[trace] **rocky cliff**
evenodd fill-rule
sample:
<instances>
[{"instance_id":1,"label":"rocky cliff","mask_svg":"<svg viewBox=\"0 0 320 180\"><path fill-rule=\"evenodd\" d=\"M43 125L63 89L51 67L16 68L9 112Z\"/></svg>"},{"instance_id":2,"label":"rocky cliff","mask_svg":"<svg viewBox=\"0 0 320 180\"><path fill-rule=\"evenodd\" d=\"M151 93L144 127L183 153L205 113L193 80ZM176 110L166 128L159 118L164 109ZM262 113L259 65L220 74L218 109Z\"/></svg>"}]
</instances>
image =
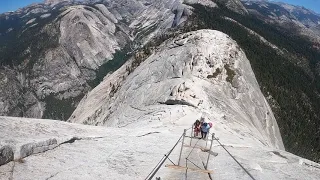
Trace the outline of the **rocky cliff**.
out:
<instances>
[{"instance_id":1,"label":"rocky cliff","mask_svg":"<svg viewBox=\"0 0 320 180\"><path fill-rule=\"evenodd\" d=\"M158 119L181 113L184 109L175 112L166 110L163 116L161 110L156 115L152 114L154 106L175 107L176 104L203 109L200 113L212 112L212 108L216 107L215 98L223 104L217 110L222 113L217 116L209 115L210 119L230 118L236 122L244 122L257 130L258 141L266 139L268 145L281 147L272 133L274 118L261 95L250 92L249 95L243 95L246 88L256 92L260 88L270 105L277 120L287 150L306 158L319 162L320 134L319 128L320 106L320 45L317 33L317 15L303 8L282 4L263 1L256 3L245 1L244 6L237 0L120 0L61 1L57 0L49 0L42 4L33 4L27 7L0 15L0 115L20 116L57 119L93 125L100 125L124 127L137 123L143 126L144 121L142 117L145 113L152 119ZM239 57L227 52L232 57L221 56L227 59L217 63L204 51L199 54L192 49L197 49L197 44L187 44L180 38L172 46L173 52L165 45L158 46L169 37L200 29L212 29L221 31L232 37L246 54L258 81L259 85L247 75L240 70L232 58ZM158 70L172 79L168 85L161 75L142 69L143 75L134 70L140 65L154 72ZM140 85L144 87L155 86L150 96L140 89ZM198 65L198 56L204 56L209 67ZM200 77L210 84L201 83L193 79L185 79L186 74L192 77ZM190 66L179 61L170 62L177 52L179 59L184 59ZM166 58L162 63L157 64L157 53ZM181 51L196 57L194 61L178 52ZM150 68L142 63L146 60L157 67ZM138 84L132 90L129 79ZM175 46L189 47L191 51L179 49ZM165 70L157 66L173 67L171 71ZM84 95L78 109L73 112ZM207 89L214 89L216 93L212 93ZM203 48L212 49L200 43ZM138 93L144 93L142 99ZM239 63L248 68L247 64ZM93 89L102 81L101 85ZM266 133L271 135L264 137ZM151 77L156 80L147 79Z\"/></svg>"},{"instance_id":2,"label":"rocky cliff","mask_svg":"<svg viewBox=\"0 0 320 180\"><path fill-rule=\"evenodd\" d=\"M149 121L159 121L177 116L181 118L197 111L202 112L212 121L216 119L223 119L229 123L237 122L256 129L256 138L264 142L268 141L268 145L283 149L283 145L276 121L270 108L260 90L249 62L238 45L227 36L217 31L202 30L183 34L176 38L168 40L161 45L135 70L128 75L125 65L113 74L109 76L83 99L69 120L70 122L74 122L95 125L101 125L121 127L130 127L130 124L143 124Z\"/></svg>"},{"instance_id":3,"label":"rocky cliff","mask_svg":"<svg viewBox=\"0 0 320 180\"><path fill-rule=\"evenodd\" d=\"M215 0L216 3L217 1L220 5L225 6L229 9L235 12L243 15L247 15L248 13L247 9L244 7L240 0Z\"/></svg>"},{"instance_id":4,"label":"rocky cliff","mask_svg":"<svg viewBox=\"0 0 320 180\"><path fill-rule=\"evenodd\" d=\"M4 131L0 131L0 179L145 179L156 164L174 145L181 135L184 129L189 129L195 119L202 117L208 122L213 122L211 132L215 133L221 144L213 140L211 152L205 150L210 141L185 138L181 158L189 157L193 162L186 164L182 160L180 165L190 168L187 172L162 166L155 176L164 179L179 179L186 176L191 179L249 179L250 177L230 156L224 149L228 150L254 179L318 179L320 165L284 151L279 129L268 104L260 91L248 60L235 41L225 34L211 30L201 30L182 34L163 43L135 69L128 71L125 65L117 71L109 76L82 100L70 121L111 126L115 127L99 127L55 121L31 119L0 117L0 127L7 127ZM178 162L181 143L170 154L170 161ZM209 177L207 173L203 173L199 168L213 170ZM209 152L211 154L208 166L204 167ZM132 58L127 64L135 62ZM198 171L191 171L197 167ZM170 164L169 159L165 164Z\"/></svg>"},{"instance_id":5,"label":"rocky cliff","mask_svg":"<svg viewBox=\"0 0 320 180\"><path fill-rule=\"evenodd\" d=\"M34 4L16 11L0 15L0 41L1 83L0 102L0 114L2 115L60 119L65 120L69 117L79 100L93 87L97 84L96 80L99 75L99 67L114 58L114 54L128 45L126 54L143 44L151 37L158 33L162 33L166 29L178 25L185 20L188 10L179 0L165 0L154 3L147 1L121 1L48 1L44 4ZM61 109L52 107L52 104L63 107ZM18 93L22 98L16 99Z\"/></svg>"},{"instance_id":6,"label":"rocky cliff","mask_svg":"<svg viewBox=\"0 0 320 180\"><path fill-rule=\"evenodd\" d=\"M256 16L273 25L280 26L285 29L289 29L293 34L297 33L305 36L316 43L320 43L319 28L318 28L320 21L320 15L310 10L300 6L297 6L279 2L267 1L246 0L242 0L243 4L250 13Z\"/></svg>"}]
</instances>

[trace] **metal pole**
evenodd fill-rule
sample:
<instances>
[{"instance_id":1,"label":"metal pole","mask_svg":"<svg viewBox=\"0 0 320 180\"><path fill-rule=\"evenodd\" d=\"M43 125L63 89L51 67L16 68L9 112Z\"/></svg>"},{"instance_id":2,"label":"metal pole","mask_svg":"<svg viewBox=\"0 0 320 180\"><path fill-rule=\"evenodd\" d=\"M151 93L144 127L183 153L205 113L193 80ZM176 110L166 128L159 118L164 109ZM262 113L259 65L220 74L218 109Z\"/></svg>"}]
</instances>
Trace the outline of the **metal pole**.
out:
<instances>
[{"instance_id":1,"label":"metal pole","mask_svg":"<svg viewBox=\"0 0 320 180\"><path fill-rule=\"evenodd\" d=\"M183 148L184 142L185 137L186 133L187 130L185 128L184 131L182 139L182 143L180 153L178 162L178 166L180 166L180 162Z\"/></svg>"},{"instance_id":2,"label":"metal pole","mask_svg":"<svg viewBox=\"0 0 320 180\"><path fill-rule=\"evenodd\" d=\"M214 135L216 134L212 133L212 137L209 153L208 151L208 156L207 161L205 169L206 167L206 171L207 170L210 157L210 153L212 148L214 137Z\"/></svg>"},{"instance_id":3,"label":"metal pole","mask_svg":"<svg viewBox=\"0 0 320 180\"><path fill-rule=\"evenodd\" d=\"M173 147L161 160L158 164L152 171L145 180L152 180L152 179L157 172L161 167L172 152L178 144L180 140L182 137L182 135Z\"/></svg>"},{"instance_id":4,"label":"metal pole","mask_svg":"<svg viewBox=\"0 0 320 180\"><path fill-rule=\"evenodd\" d=\"M188 170L187 157L186 160L186 167L185 180L187 180L187 176Z\"/></svg>"},{"instance_id":5,"label":"metal pole","mask_svg":"<svg viewBox=\"0 0 320 180\"><path fill-rule=\"evenodd\" d=\"M207 147L207 141L208 143L207 139L208 141L208 136L210 133L210 129L209 129L206 136L206 149Z\"/></svg>"},{"instance_id":6,"label":"metal pole","mask_svg":"<svg viewBox=\"0 0 320 180\"><path fill-rule=\"evenodd\" d=\"M193 135L192 137L194 130L193 132L194 126L193 124L192 126L190 138L190 147L192 143L192 141Z\"/></svg>"}]
</instances>

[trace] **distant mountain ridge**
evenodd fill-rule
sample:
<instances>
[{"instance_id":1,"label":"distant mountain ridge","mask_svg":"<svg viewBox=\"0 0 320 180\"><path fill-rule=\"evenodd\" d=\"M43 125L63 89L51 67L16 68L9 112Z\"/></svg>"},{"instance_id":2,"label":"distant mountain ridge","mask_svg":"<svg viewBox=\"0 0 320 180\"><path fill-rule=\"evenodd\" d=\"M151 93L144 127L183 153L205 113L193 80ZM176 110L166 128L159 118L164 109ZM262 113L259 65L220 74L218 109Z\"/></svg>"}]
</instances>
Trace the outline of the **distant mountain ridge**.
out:
<instances>
[{"instance_id":1,"label":"distant mountain ridge","mask_svg":"<svg viewBox=\"0 0 320 180\"><path fill-rule=\"evenodd\" d=\"M320 15L313 11L308 9L301 6L297 6L284 3L280 2L276 2L263 0L264 1L246 0L242 0L244 5L251 13L260 17L267 21L272 22L276 22L283 25L284 28L295 28L300 29L297 31L303 31L299 33L301 33L315 39L319 42L320 32ZM294 27L287 26L289 22Z\"/></svg>"}]
</instances>

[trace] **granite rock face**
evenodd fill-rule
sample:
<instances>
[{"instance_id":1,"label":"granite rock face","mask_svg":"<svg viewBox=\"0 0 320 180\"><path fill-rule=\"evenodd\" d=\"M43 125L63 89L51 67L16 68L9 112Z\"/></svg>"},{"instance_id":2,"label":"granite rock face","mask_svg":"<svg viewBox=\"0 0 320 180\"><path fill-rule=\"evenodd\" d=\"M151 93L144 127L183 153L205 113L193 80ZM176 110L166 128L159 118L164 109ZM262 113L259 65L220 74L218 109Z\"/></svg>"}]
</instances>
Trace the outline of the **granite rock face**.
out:
<instances>
[{"instance_id":1,"label":"granite rock face","mask_svg":"<svg viewBox=\"0 0 320 180\"><path fill-rule=\"evenodd\" d=\"M43 4L34 4L21 9L15 12L9 12L0 15L1 26L0 33L0 54L1 70L0 115L19 116L39 118L46 118L66 120L70 115L81 98L94 86L91 82L96 80L99 67L114 58L115 53L130 43L134 44L133 49L147 42L152 37L164 33L167 29L181 24L190 12L187 6L178 0L144 1L131 0L109 1L95 0L97 1L47 1ZM63 107L64 110L52 108L52 104ZM17 94L22 95L17 100Z\"/></svg>"},{"instance_id":2,"label":"granite rock face","mask_svg":"<svg viewBox=\"0 0 320 180\"><path fill-rule=\"evenodd\" d=\"M262 137L261 141L267 141L268 145L283 149L283 145L276 120L266 100L260 90L249 62L244 53L232 39L221 32L209 30L202 30L183 34L176 38L165 42L161 45L134 71L129 75L125 70L126 64L112 75L106 77L104 81L86 96L81 102L69 120L71 122L99 125L122 127L127 127L134 123L143 123L148 120L153 121L171 118L171 112L165 107L189 107L198 110L213 121L217 118L226 118L226 122L239 123L254 127L257 138ZM114 95L109 96L112 90Z\"/></svg>"},{"instance_id":3,"label":"granite rock face","mask_svg":"<svg viewBox=\"0 0 320 180\"><path fill-rule=\"evenodd\" d=\"M0 166L8 163L14 159L14 154L12 148L8 146L4 146L0 148Z\"/></svg>"},{"instance_id":4,"label":"granite rock face","mask_svg":"<svg viewBox=\"0 0 320 180\"><path fill-rule=\"evenodd\" d=\"M204 116L206 122L213 122L213 127L209 130L217 137L224 148L217 142L213 140L210 159L207 169L215 171L211 175L212 179L227 180L239 179L247 180L249 177L228 154L224 149L225 147L247 170L254 178L263 180L274 179L306 179L315 180L319 179L319 164L294 155L283 150L279 141L272 145L272 132L267 129L261 129L257 126L261 119L252 119L252 123L244 121L243 116L234 116L241 108L236 106L235 99L212 95L216 98L213 102L207 93L218 92L211 84L213 80L204 81L196 77L197 85L205 83L212 88L205 91L196 91L203 87L193 86L192 82L188 83L173 82L172 88L162 94L170 99L162 103L143 106L139 99L146 102L146 98L140 94L134 94L136 102L128 109L123 104L119 104L119 108L123 108L121 112L114 112L120 115L116 122L122 122L122 128L114 127L91 126L44 119L34 119L7 117L0 117L0 127L5 127L0 132L0 160L2 160L3 154L1 150L10 147L9 154L14 153L14 159L6 158L5 163L0 166L0 179L23 179L27 180L40 179L57 179L61 180L76 179L145 179L163 156L178 142L170 155L170 159L176 164L178 161L181 144L178 140L184 129L189 129L186 135L192 134L190 128L194 120ZM208 157L208 151L201 151L211 145L211 133L208 141L185 138L181 156L183 160L188 157L194 164L181 161L181 166L187 166L192 169L206 168L202 165ZM230 42L226 36L218 32L210 31L200 31L187 34L184 39L196 42L202 38L206 38L208 43L213 38L220 44L220 40ZM179 179L185 176L185 171L180 171L162 166L155 176L164 179ZM188 179L209 179L207 173L203 173L188 171ZM98 106L105 101L102 93L90 102ZM195 107L193 99L205 98L202 104ZM253 114L255 109L263 109L263 105L251 107L251 111L247 115ZM156 86L161 91L166 88L161 88L154 84L140 87L147 90L152 86ZM172 42L166 42L172 45L172 50L177 50L176 44ZM194 68L196 72L202 60L195 58L199 64ZM196 146L191 154L189 145ZM139 89L138 84L132 84L132 88ZM274 133L279 129L273 124ZM241 101L246 105L245 101L239 97L237 101ZM224 72L220 73L221 78L225 78ZM157 82L167 87L165 82ZM207 104L214 103L211 109ZM140 66L145 67L148 60ZM205 74L198 72L199 77ZM169 75L168 70L163 76ZM183 81L189 81L186 76ZM149 99L154 94L150 93ZM272 120L267 122L272 125ZM168 159L164 164L169 164ZM140 76L133 72L134 76Z\"/></svg>"},{"instance_id":5,"label":"granite rock face","mask_svg":"<svg viewBox=\"0 0 320 180\"><path fill-rule=\"evenodd\" d=\"M184 0L184 3L189 4L200 4L204 5L208 7L214 8L217 7L217 4L214 2L210 0Z\"/></svg>"},{"instance_id":6,"label":"granite rock face","mask_svg":"<svg viewBox=\"0 0 320 180\"><path fill-rule=\"evenodd\" d=\"M53 6L62 2L71 2L71 0L45 0L44 3L44 4L48 5Z\"/></svg>"},{"instance_id":7,"label":"granite rock face","mask_svg":"<svg viewBox=\"0 0 320 180\"><path fill-rule=\"evenodd\" d=\"M248 12L246 8L245 8L240 0L215 0L215 1L220 3L224 5L229 9L240 14L244 15L248 14Z\"/></svg>"}]
</instances>

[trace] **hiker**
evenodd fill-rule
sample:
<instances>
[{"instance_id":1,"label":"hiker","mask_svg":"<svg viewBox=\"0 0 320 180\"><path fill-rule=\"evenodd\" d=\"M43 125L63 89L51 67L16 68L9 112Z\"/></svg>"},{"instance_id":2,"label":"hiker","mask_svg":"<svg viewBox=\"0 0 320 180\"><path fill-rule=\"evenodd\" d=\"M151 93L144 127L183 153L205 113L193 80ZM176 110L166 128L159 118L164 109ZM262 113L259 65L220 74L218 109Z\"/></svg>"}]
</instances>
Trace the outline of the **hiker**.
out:
<instances>
[{"instance_id":1,"label":"hiker","mask_svg":"<svg viewBox=\"0 0 320 180\"><path fill-rule=\"evenodd\" d=\"M209 124L209 125L211 129L213 125L212 122L207 123Z\"/></svg>"},{"instance_id":2,"label":"hiker","mask_svg":"<svg viewBox=\"0 0 320 180\"><path fill-rule=\"evenodd\" d=\"M194 124L194 137L197 137L199 133L201 128L201 124L199 120L196 120Z\"/></svg>"},{"instance_id":3,"label":"hiker","mask_svg":"<svg viewBox=\"0 0 320 180\"><path fill-rule=\"evenodd\" d=\"M209 132L210 126L208 123L204 122L201 127L201 135L203 139L206 139L207 133Z\"/></svg>"},{"instance_id":4,"label":"hiker","mask_svg":"<svg viewBox=\"0 0 320 180\"><path fill-rule=\"evenodd\" d=\"M202 117L201 116L200 121L201 127L204 122L204 117Z\"/></svg>"}]
</instances>

